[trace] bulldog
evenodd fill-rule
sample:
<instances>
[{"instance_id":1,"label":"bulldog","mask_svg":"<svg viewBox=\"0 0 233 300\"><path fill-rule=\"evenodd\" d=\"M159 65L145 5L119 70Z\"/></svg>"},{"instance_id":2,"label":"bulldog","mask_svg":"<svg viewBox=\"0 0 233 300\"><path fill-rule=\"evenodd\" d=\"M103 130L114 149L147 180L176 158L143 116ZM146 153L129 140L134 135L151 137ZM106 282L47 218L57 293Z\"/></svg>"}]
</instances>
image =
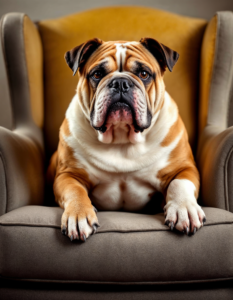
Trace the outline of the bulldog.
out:
<instances>
[{"instance_id":1,"label":"bulldog","mask_svg":"<svg viewBox=\"0 0 233 300\"><path fill-rule=\"evenodd\" d=\"M54 181L53 186L56 201L64 210L61 221L61 231L72 240L79 239L84 242L90 235L95 233L99 225L96 213L96 208L102 210L111 210L139 211L151 200L154 193L159 192L163 193L166 204L164 207L165 223L171 230L175 229L189 235L194 234L206 221L205 213L197 203L197 199L199 191L199 175L188 140L187 132L179 114L177 105L165 90L163 78L166 69L172 70L178 59L179 54L152 38L143 38L138 42L113 41L105 42L96 38L88 41L67 52L64 57L74 76L78 72L79 78L76 93L67 109L64 121L60 129L58 150L52 156L48 172Z\"/></svg>"}]
</instances>

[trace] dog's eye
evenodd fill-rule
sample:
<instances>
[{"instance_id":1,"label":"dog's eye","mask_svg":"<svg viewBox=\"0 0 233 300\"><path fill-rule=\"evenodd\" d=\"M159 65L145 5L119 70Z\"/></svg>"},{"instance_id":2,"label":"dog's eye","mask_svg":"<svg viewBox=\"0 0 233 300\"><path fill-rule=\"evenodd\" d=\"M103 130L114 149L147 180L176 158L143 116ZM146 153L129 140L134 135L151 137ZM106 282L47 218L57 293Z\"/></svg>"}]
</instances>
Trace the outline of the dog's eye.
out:
<instances>
[{"instance_id":1,"label":"dog's eye","mask_svg":"<svg viewBox=\"0 0 233 300\"><path fill-rule=\"evenodd\" d=\"M93 78L98 80L99 79L102 77L102 72L100 71L95 71L93 75L92 76Z\"/></svg>"},{"instance_id":2,"label":"dog's eye","mask_svg":"<svg viewBox=\"0 0 233 300\"><path fill-rule=\"evenodd\" d=\"M139 74L139 77L144 80L148 78L149 76L148 72L147 72L143 70L143 72L142 70Z\"/></svg>"}]
</instances>

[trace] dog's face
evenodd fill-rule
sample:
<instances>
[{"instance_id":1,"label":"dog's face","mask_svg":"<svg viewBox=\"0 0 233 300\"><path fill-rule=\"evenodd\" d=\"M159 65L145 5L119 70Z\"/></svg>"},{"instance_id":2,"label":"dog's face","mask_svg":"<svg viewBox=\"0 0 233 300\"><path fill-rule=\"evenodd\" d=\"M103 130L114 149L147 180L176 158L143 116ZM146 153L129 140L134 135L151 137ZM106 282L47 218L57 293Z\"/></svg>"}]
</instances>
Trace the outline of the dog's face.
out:
<instances>
[{"instance_id":1,"label":"dog's face","mask_svg":"<svg viewBox=\"0 0 233 300\"><path fill-rule=\"evenodd\" d=\"M163 81L163 75L167 66L171 72L179 56L176 52L150 38L145 38L138 42L104 42L98 39L91 40L67 52L65 58L68 65L73 70L74 74L79 70L79 81L77 89L79 102L86 117L90 121L90 125L98 132L98 140L104 143L125 143L129 142L134 143L139 142L142 138L141 133L146 129L150 127L154 117L159 110L163 100L165 87Z\"/></svg>"}]
</instances>

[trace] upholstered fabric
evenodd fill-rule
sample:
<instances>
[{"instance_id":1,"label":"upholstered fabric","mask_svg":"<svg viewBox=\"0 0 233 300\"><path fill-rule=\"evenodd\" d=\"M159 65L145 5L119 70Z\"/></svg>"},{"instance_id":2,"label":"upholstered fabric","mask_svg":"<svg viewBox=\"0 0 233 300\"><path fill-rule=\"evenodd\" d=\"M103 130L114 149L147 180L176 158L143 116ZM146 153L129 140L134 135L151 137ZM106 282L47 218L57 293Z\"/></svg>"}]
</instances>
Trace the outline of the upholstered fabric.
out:
<instances>
[{"instance_id":1,"label":"upholstered fabric","mask_svg":"<svg viewBox=\"0 0 233 300\"><path fill-rule=\"evenodd\" d=\"M209 23L206 29L203 40L201 49L201 53L200 76L200 83L199 104L200 102L199 109L199 133L201 133L205 126L207 122L208 107L209 101L208 103L209 98L210 88L212 76L214 57L215 59L215 52L217 32L217 24L218 20L217 16L214 16Z\"/></svg>"},{"instance_id":2,"label":"upholstered fabric","mask_svg":"<svg viewBox=\"0 0 233 300\"><path fill-rule=\"evenodd\" d=\"M209 105L208 112L207 125L217 126L220 128L224 129L233 124L231 117L233 116L232 108L233 108L232 104L233 100L232 96L233 84L233 38L232 40L233 32L233 12L217 12L218 25L215 55L213 66L210 89L209 98Z\"/></svg>"},{"instance_id":3,"label":"upholstered fabric","mask_svg":"<svg viewBox=\"0 0 233 300\"><path fill-rule=\"evenodd\" d=\"M42 204L44 191L44 165L43 138L41 130L34 122L32 116L31 101L36 93L41 94L40 89L42 82L38 83L41 72L42 57L38 56L38 62L35 61L39 50L34 50L32 43L39 47L39 36L32 22L23 13L11 13L4 16L1 21L2 43L9 85L11 104L13 115L14 127L12 131L4 128L0 128L0 183L1 190L0 197L0 215L24 205L33 204ZM28 48L28 53L32 55L29 64L30 66L28 70L25 47ZM37 66L39 67L38 72L40 75L35 75ZM31 95L30 90L31 86L34 91Z\"/></svg>"},{"instance_id":4,"label":"upholstered fabric","mask_svg":"<svg viewBox=\"0 0 233 300\"><path fill-rule=\"evenodd\" d=\"M4 214L7 212L24 205L35 204L42 204L44 200L44 175L43 154L41 149L29 136L34 133L28 129L18 129L13 132L1 127L0 132L0 185L1 189L0 208L0 215Z\"/></svg>"},{"instance_id":5,"label":"upholstered fabric","mask_svg":"<svg viewBox=\"0 0 233 300\"><path fill-rule=\"evenodd\" d=\"M56 149L58 141L58 130L64 118L65 112L74 94L78 80L77 76L72 77L72 73L65 63L64 58L65 52L93 37L97 37L106 41L111 40L134 40L138 41L143 37L151 37L156 39L175 50L180 54L179 60L172 73L166 72L165 79L166 87L168 91L178 104L180 113L188 131L191 145L194 146L196 138L198 90L199 62L200 49L203 35L207 22L200 19L189 18L154 9L141 7L109 7L80 13L53 20L47 20L39 22L39 28L43 44L44 57L45 93L45 138L49 153L50 154Z\"/></svg>"},{"instance_id":6,"label":"upholstered fabric","mask_svg":"<svg viewBox=\"0 0 233 300\"><path fill-rule=\"evenodd\" d=\"M203 132L199 144L199 149L197 158L198 166L201 176L201 200L203 205L225 209L233 212L233 189L232 178L233 158L232 154L233 136L233 127L223 130L219 127L208 125Z\"/></svg>"},{"instance_id":7,"label":"upholstered fabric","mask_svg":"<svg viewBox=\"0 0 233 300\"><path fill-rule=\"evenodd\" d=\"M0 275L4 278L45 281L100 283L134 283L149 284L203 282L233 278L233 214L223 210L211 208L204 208L207 219L206 225L192 237L176 232L171 232L168 227L164 225L164 218L162 214L152 215L145 215L121 212L98 212L98 218L101 225L96 234L90 237L86 243L72 242L65 236L61 235L60 224L62 209L55 207L27 206L12 211L0 217Z\"/></svg>"},{"instance_id":8,"label":"upholstered fabric","mask_svg":"<svg viewBox=\"0 0 233 300\"><path fill-rule=\"evenodd\" d=\"M40 37L34 25L26 15L22 13L10 13L2 17L1 24L1 35L3 51L8 79L13 120L13 127L16 128L27 125L29 127L34 128L34 138L38 140L41 144L41 133L36 125L41 127L43 122L43 62Z\"/></svg>"},{"instance_id":9,"label":"upholstered fabric","mask_svg":"<svg viewBox=\"0 0 233 300\"><path fill-rule=\"evenodd\" d=\"M42 46L40 36L36 27L34 23L25 15L23 19L23 33L25 52L26 64L28 75L29 90L30 94L31 105L32 115L34 120L37 125L41 128L43 127L44 101L43 88L43 59Z\"/></svg>"},{"instance_id":10,"label":"upholstered fabric","mask_svg":"<svg viewBox=\"0 0 233 300\"><path fill-rule=\"evenodd\" d=\"M204 283L205 288L203 288L203 283L179 285L143 285L93 285L88 284L86 285L81 285L76 283L66 284L55 283L27 282L8 280L10 281L0 281L3 283L0 289L1 300L32 300L30 299L37 300L72 300L76 299L81 300L149 300L153 299L160 300L220 300L232 300L233 287L232 286L232 281L208 283Z\"/></svg>"},{"instance_id":11,"label":"upholstered fabric","mask_svg":"<svg viewBox=\"0 0 233 300\"><path fill-rule=\"evenodd\" d=\"M200 135L197 158L197 163L201 178L201 191L202 203L207 206L211 206L233 211L233 197L232 172L233 160L232 156L233 136L233 127L227 127L233 124L233 99L232 95L233 87L233 83L232 79L233 73L233 12L219 12L211 22L206 31L202 50L207 49L207 39L215 48L214 60L212 68L211 75L208 73L210 70L209 58L203 53L201 64L203 82L207 82L200 85L201 91L201 102L204 103L200 111L200 128L202 131ZM217 28L215 46L213 45L215 28L214 27L217 21ZM210 75L209 80L206 79ZM203 126L206 126L203 131Z\"/></svg>"},{"instance_id":12,"label":"upholstered fabric","mask_svg":"<svg viewBox=\"0 0 233 300\"><path fill-rule=\"evenodd\" d=\"M233 33L233 12L219 12L209 23L205 33L202 46L200 82L200 90L199 131L200 135L205 125L210 125L217 126L223 129L227 128L229 126L233 125L233 110L232 97L233 83L232 79L233 71L233 41L232 37Z\"/></svg>"}]
</instances>

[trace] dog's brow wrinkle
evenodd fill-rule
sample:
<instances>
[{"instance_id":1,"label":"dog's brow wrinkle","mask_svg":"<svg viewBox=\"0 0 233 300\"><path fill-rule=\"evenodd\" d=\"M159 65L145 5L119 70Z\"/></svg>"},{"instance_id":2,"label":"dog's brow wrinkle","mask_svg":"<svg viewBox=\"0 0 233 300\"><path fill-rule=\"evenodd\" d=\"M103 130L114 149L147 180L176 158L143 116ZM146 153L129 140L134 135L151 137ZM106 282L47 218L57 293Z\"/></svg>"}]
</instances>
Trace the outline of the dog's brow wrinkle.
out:
<instances>
[{"instance_id":1,"label":"dog's brow wrinkle","mask_svg":"<svg viewBox=\"0 0 233 300\"><path fill-rule=\"evenodd\" d=\"M122 54L120 54L120 70L118 71L122 72Z\"/></svg>"},{"instance_id":2,"label":"dog's brow wrinkle","mask_svg":"<svg viewBox=\"0 0 233 300\"><path fill-rule=\"evenodd\" d=\"M103 60L89 72L89 75L97 70L102 69L106 71L107 67L106 69L108 62L108 60L107 62L105 58L104 60Z\"/></svg>"},{"instance_id":3,"label":"dog's brow wrinkle","mask_svg":"<svg viewBox=\"0 0 233 300\"><path fill-rule=\"evenodd\" d=\"M120 71L121 73L122 67L124 65L126 54L127 47L127 43L124 44L124 45L120 43L117 43L115 44L116 48L116 59L119 73Z\"/></svg>"}]
</instances>

